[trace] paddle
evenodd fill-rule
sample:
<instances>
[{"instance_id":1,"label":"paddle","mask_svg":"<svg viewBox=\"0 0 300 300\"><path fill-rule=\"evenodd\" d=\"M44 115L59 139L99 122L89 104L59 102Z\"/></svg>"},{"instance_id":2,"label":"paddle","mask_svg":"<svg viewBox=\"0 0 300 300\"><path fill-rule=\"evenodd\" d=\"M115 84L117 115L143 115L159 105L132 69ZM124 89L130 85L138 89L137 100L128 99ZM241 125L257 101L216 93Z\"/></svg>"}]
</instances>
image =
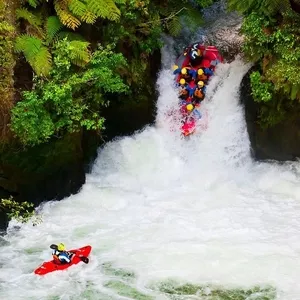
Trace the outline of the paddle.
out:
<instances>
[{"instance_id":1,"label":"paddle","mask_svg":"<svg viewBox=\"0 0 300 300\"><path fill-rule=\"evenodd\" d=\"M89 263L89 258L85 256L75 254L77 253L75 252L70 252L72 253L76 256L80 258L80 260L87 264ZM51 244L50 247L51 249L56 250L58 249L58 246L54 244Z\"/></svg>"}]
</instances>

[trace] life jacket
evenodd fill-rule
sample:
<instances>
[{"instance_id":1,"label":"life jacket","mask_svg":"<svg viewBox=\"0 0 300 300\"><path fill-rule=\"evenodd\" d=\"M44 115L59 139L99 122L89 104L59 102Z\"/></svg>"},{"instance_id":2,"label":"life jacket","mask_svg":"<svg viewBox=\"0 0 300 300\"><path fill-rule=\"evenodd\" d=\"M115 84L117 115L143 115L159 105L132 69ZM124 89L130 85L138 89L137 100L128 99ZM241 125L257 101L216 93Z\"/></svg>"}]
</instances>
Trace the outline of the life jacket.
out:
<instances>
[{"instance_id":1,"label":"life jacket","mask_svg":"<svg viewBox=\"0 0 300 300\"><path fill-rule=\"evenodd\" d=\"M59 258L60 254L65 253L69 258L70 260L72 255L72 254L66 251L53 250L53 251L52 255L54 260L57 262L61 262L61 260Z\"/></svg>"},{"instance_id":2,"label":"life jacket","mask_svg":"<svg viewBox=\"0 0 300 300\"><path fill-rule=\"evenodd\" d=\"M204 95L201 89L200 88L196 88L195 93L194 91L194 95L196 98L203 99L204 97Z\"/></svg>"},{"instance_id":3,"label":"life jacket","mask_svg":"<svg viewBox=\"0 0 300 300\"><path fill-rule=\"evenodd\" d=\"M186 88L182 88L180 91L180 95L187 95L188 93L187 89Z\"/></svg>"},{"instance_id":4,"label":"life jacket","mask_svg":"<svg viewBox=\"0 0 300 300\"><path fill-rule=\"evenodd\" d=\"M57 262L60 262L59 257L59 256L61 252L62 251L54 250L53 249L52 257L53 255L53 259Z\"/></svg>"},{"instance_id":5,"label":"life jacket","mask_svg":"<svg viewBox=\"0 0 300 300\"><path fill-rule=\"evenodd\" d=\"M201 75L197 75L197 81L207 81L208 77L207 75L203 74Z\"/></svg>"},{"instance_id":6,"label":"life jacket","mask_svg":"<svg viewBox=\"0 0 300 300\"><path fill-rule=\"evenodd\" d=\"M179 90L179 95L185 97L187 97L189 93L187 89L185 88L187 87L181 87L180 92Z\"/></svg>"}]
</instances>

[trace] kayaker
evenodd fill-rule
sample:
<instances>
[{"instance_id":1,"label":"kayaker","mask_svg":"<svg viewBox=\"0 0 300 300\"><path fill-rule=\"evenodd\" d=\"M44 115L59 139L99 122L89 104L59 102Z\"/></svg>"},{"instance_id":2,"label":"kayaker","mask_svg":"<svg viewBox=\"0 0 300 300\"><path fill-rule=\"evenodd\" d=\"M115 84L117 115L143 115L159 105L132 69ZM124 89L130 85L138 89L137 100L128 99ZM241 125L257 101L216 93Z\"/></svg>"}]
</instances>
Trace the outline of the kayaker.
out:
<instances>
[{"instance_id":1,"label":"kayaker","mask_svg":"<svg viewBox=\"0 0 300 300\"><path fill-rule=\"evenodd\" d=\"M71 262L72 253L68 253L66 250L65 245L63 243L59 243L61 244L58 244L57 249L53 249L53 254L52 252L53 259L57 262L61 264L67 264Z\"/></svg>"}]
</instances>

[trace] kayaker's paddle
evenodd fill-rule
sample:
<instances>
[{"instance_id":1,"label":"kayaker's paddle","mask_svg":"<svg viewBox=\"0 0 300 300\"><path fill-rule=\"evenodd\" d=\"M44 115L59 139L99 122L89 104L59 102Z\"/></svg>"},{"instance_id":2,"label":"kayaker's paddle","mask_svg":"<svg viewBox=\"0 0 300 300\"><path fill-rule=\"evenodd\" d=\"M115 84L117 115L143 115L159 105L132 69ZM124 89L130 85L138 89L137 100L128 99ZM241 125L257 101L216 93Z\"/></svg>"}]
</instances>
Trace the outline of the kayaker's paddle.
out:
<instances>
[{"instance_id":1,"label":"kayaker's paddle","mask_svg":"<svg viewBox=\"0 0 300 300\"><path fill-rule=\"evenodd\" d=\"M86 264L90 263L89 262L89 258L85 256L75 254L77 253L75 252L70 252L72 253L76 256L80 258L80 260L84 262ZM54 244L51 244L50 247L51 249L56 250L58 249L58 246Z\"/></svg>"}]
</instances>

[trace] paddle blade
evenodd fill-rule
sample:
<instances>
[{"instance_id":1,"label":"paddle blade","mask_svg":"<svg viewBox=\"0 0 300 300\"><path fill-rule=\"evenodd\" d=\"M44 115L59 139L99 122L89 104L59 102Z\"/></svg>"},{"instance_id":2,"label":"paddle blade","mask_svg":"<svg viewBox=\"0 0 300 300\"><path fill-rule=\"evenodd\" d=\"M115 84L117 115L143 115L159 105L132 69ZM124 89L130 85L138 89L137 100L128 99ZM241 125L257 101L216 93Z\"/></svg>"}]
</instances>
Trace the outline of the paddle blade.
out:
<instances>
[{"instance_id":1,"label":"paddle blade","mask_svg":"<svg viewBox=\"0 0 300 300\"><path fill-rule=\"evenodd\" d=\"M56 250L57 250L58 246L54 244L51 244L50 247L51 249Z\"/></svg>"},{"instance_id":2,"label":"paddle blade","mask_svg":"<svg viewBox=\"0 0 300 300\"><path fill-rule=\"evenodd\" d=\"M89 262L89 258L84 256L80 256L81 261L82 261L86 264L90 263Z\"/></svg>"}]
</instances>

